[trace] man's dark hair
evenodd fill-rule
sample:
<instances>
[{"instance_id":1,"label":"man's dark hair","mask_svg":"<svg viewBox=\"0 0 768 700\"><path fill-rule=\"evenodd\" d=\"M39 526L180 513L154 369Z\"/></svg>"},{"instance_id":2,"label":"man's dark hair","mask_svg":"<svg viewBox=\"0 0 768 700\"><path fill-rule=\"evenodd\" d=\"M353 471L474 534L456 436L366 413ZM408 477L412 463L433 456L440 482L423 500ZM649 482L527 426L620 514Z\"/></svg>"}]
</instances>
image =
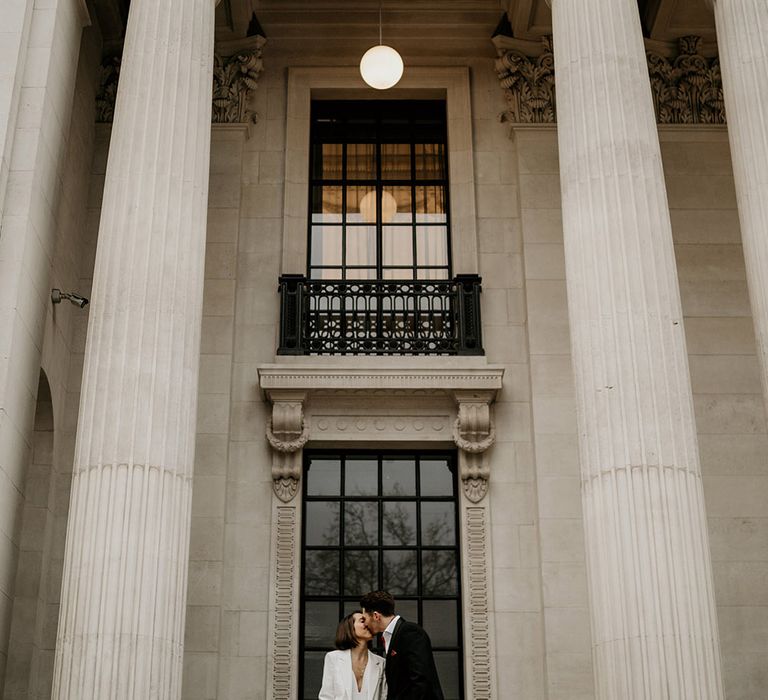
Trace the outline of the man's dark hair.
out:
<instances>
[{"instance_id":1,"label":"man's dark hair","mask_svg":"<svg viewBox=\"0 0 768 700\"><path fill-rule=\"evenodd\" d=\"M391 616L395 614L395 601L392 595L386 591L373 591L368 593L360 600L360 604L363 609L369 612L379 612L382 616L387 617Z\"/></svg>"},{"instance_id":2,"label":"man's dark hair","mask_svg":"<svg viewBox=\"0 0 768 700\"><path fill-rule=\"evenodd\" d=\"M339 623L336 634L335 643L336 648L340 650L352 649L358 647L359 639L354 631L354 615L360 614L360 610L356 610L344 617Z\"/></svg>"}]
</instances>

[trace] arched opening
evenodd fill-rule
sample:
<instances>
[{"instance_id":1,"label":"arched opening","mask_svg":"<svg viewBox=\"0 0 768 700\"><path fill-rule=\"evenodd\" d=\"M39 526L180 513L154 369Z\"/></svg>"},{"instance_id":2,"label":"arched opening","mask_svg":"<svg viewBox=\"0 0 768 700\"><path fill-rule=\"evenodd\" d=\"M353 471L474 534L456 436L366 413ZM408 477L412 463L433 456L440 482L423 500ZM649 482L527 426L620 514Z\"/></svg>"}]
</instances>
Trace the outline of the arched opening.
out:
<instances>
[{"instance_id":1,"label":"arched opening","mask_svg":"<svg viewBox=\"0 0 768 700\"><path fill-rule=\"evenodd\" d=\"M46 657L43 641L50 623L46 585L49 572L55 515L54 424L53 405L50 387L45 373L41 369L39 382L30 459L24 485L18 562L15 583L8 660L3 700L37 699L50 696L50 681L46 687L46 678L50 678L50 660Z\"/></svg>"}]
</instances>

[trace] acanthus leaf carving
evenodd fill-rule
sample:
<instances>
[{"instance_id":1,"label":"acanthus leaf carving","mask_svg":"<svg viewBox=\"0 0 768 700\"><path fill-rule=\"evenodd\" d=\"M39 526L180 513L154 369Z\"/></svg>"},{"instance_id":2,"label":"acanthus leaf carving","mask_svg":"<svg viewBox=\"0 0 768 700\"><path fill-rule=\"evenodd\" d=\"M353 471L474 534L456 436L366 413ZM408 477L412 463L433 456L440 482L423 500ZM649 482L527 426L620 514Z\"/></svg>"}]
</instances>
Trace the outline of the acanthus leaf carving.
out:
<instances>
[{"instance_id":1,"label":"acanthus leaf carving","mask_svg":"<svg viewBox=\"0 0 768 700\"><path fill-rule=\"evenodd\" d=\"M661 124L726 124L726 119L719 57L708 57L703 54L703 39L698 36L686 36L678 39L677 56L671 59L656 51L649 50L646 55L657 122ZM500 49L495 68L509 108L500 115L500 121L516 123L556 123L556 113L554 57L551 37L542 38L543 50L533 57L517 49Z\"/></svg>"},{"instance_id":2,"label":"acanthus leaf carving","mask_svg":"<svg viewBox=\"0 0 768 700\"><path fill-rule=\"evenodd\" d=\"M487 398L466 400L457 395L458 407L458 415L453 428L453 438L456 445L463 452L460 462L460 476L464 493L468 500L474 503L480 502L487 494L490 469L483 453L494 443L496 435L495 428L490 413L490 402Z\"/></svg>"},{"instance_id":3,"label":"acanthus leaf carving","mask_svg":"<svg viewBox=\"0 0 768 700\"><path fill-rule=\"evenodd\" d=\"M254 36L249 48L233 56L225 57L218 54L214 54L212 109L212 123L217 124L229 123L240 124L255 124L259 116L252 108L253 93L258 88L258 80L263 70L262 54L266 39L262 36ZM113 120L121 66L121 57L117 56L105 59L100 67L99 84L96 97L96 122L110 124Z\"/></svg>"},{"instance_id":4,"label":"acanthus leaf carving","mask_svg":"<svg viewBox=\"0 0 768 700\"><path fill-rule=\"evenodd\" d=\"M310 434L309 427L304 418L303 396L287 400L273 399L272 415L268 420L266 426L266 438L274 451L272 468L273 490L281 501L289 502L297 495L302 471L302 449L308 440Z\"/></svg>"}]
</instances>

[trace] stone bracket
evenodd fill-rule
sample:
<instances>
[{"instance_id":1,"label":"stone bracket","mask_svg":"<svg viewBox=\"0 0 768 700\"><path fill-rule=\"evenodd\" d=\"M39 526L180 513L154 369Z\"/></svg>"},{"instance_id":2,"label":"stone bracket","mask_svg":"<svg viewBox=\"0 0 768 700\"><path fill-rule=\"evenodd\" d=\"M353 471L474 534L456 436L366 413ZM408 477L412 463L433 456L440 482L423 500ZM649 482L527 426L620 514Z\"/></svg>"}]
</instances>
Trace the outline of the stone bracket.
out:
<instances>
[{"instance_id":1,"label":"stone bracket","mask_svg":"<svg viewBox=\"0 0 768 700\"><path fill-rule=\"evenodd\" d=\"M495 392L481 391L454 391L453 395L458 407L458 416L454 424L453 437L455 444L462 452L460 463L460 476L464 493L468 500L474 503L480 502L486 496L490 474L490 468L484 454L494 442L496 437L495 428L491 415L491 404L495 398Z\"/></svg>"},{"instance_id":2,"label":"stone bracket","mask_svg":"<svg viewBox=\"0 0 768 700\"><path fill-rule=\"evenodd\" d=\"M266 425L266 437L274 452L273 457L272 472L273 486L275 493L282 502L290 502L298 491L302 470L303 448L309 438L309 428L304 419L304 405L307 392L292 390L270 392L269 397L272 403L272 414Z\"/></svg>"}]
</instances>

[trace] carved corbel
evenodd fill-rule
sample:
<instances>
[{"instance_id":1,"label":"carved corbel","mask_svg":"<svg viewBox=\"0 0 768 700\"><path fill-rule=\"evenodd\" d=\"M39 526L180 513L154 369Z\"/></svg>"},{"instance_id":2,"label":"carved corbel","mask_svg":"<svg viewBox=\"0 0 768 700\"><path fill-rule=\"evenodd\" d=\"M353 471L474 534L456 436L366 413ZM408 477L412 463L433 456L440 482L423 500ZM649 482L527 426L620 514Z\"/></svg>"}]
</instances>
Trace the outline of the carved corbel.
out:
<instances>
[{"instance_id":1,"label":"carved corbel","mask_svg":"<svg viewBox=\"0 0 768 700\"><path fill-rule=\"evenodd\" d=\"M272 414L266 425L266 437L274 452L272 468L273 489L280 500L287 502L291 501L298 491L302 472L302 450L309 437L309 428L304 419L304 405L306 396L305 392L280 392L270 394L269 397L272 402Z\"/></svg>"},{"instance_id":2,"label":"carved corbel","mask_svg":"<svg viewBox=\"0 0 768 700\"><path fill-rule=\"evenodd\" d=\"M462 453L460 463L460 475L465 496L473 503L481 501L487 493L490 470L484 453L495 441L495 429L491 416L491 403L495 394L488 392L454 392L458 407L458 413L453 430L453 440Z\"/></svg>"}]
</instances>

